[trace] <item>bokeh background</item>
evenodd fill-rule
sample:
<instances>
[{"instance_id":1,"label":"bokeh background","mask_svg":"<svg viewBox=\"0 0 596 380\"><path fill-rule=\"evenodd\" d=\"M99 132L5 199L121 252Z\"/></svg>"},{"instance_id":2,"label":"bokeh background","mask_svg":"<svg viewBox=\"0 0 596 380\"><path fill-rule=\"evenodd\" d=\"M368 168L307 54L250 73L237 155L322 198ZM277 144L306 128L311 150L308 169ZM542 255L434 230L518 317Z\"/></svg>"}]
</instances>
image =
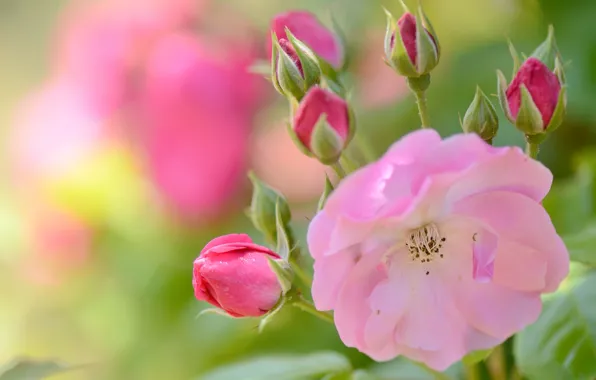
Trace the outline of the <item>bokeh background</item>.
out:
<instances>
[{"instance_id":1,"label":"bokeh background","mask_svg":"<svg viewBox=\"0 0 596 380\"><path fill-rule=\"evenodd\" d=\"M358 132L379 156L393 140L418 126L416 108L403 81L381 62L385 20L382 5L399 15L398 1L356 0L0 0L0 335L0 364L18 355L56 359L89 367L55 377L61 379L197 379L214 367L262 353L286 353L333 349L347 354L355 367L371 366L370 359L343 347L333 328L300 311L285 311L261 334L256 333L257 320L235 320L209 315L195 318L206 305L194 300L191 282L192 262L205 243L219 234L245 231L261 242L244 213L251 197L246 172L251 169L286 195L293 207L295 229L303 236L323 186L325 168L300 154L284 131L287 105L263 77L249 73L249 67L264 56L269 21L277 12L298 8L312 10L329 26L331 12L342 27L349 42L349 80L358 121ZM433 125L444 135L455 133L478 84L487 93L496 93L496 68L510 76L512 65L506 42L509 37L520 51L529 53L546 37L547 25L554 24L559 46L566 63L569 86L569 112L565 123L544 145L540 158L555 172L556 186L546 203L561 234L576 232L594 215L592 177L596 161L591 151L596 142L596 3L592 0L424 0L425 8L439 35L443 49L442 62L434 73L428 96ZM523 144L521 136L503 117L496 145Z\"/></svg>"}]
</instances>

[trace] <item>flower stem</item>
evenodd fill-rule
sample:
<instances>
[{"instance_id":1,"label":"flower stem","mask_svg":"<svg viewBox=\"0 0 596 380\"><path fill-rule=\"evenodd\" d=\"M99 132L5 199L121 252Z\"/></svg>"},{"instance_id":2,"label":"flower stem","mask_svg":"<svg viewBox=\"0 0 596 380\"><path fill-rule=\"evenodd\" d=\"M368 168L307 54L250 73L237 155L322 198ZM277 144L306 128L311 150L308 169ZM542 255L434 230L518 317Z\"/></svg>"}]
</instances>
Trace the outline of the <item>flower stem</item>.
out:
<instances>
[{"instance_id":1,"label":"flower stem","mask_svg":"<svg viewBox=\"0 0 596 380\"><path fill-rule=\"evenodd\" d=\"M528 141L526 144L526 154L530 157L536 159L538 155L539 149L539 144L530 142Z\"/></svg>"},{"instance_id":2,"label":"flower stem","mask_svg":"<svg viewBox=\"0 0 596 380\"><path fill-rule=\"evenodd\" d=\"M296 300L294 300L292 304L296 307L302 310L319 318L320 319L330 323L334 323L333 316L329 313L320 311L316 309L312 303L306 300L300 295Z\"/></svg>"},{"instance_id":3,"label":"flower stem","mask_svg":"<svg viewBox=\"0 0 596 380\"><path fill-rule=\"evenodd\" d=\"M340 179L342 179L346 177L346 172L339 161L335 163L331 165L330 165Z\"/></svg>"},{"instance_id":4,"label":"flower stem","mask_svg":"<svg viewBox=\"0 0 596 380\"><path fill-rule=\"evenodd\" d=\"M421 124L421 128L430 128L430 118L428 112L425 91L414 92L414 93L418 107Z\"/></svg>"}]
</instances>

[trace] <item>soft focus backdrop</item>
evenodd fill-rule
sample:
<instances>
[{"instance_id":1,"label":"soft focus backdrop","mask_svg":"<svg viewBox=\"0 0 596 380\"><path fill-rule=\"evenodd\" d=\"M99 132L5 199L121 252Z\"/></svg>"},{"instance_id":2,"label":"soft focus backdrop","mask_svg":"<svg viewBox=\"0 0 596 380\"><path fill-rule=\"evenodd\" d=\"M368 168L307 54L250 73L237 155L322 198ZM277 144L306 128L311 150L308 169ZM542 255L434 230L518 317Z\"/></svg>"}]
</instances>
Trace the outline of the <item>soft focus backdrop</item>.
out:
<instances>
[{"instance_id":1,"label":"soft focus backdrop","mask_svg":"<svg viewBox=\"0 0 596 380\"><path fill-rule=\"evenodd\" d=\"M220 364L260 354L335 349L347 354L356 368L372 365L369 359L343 346L333 328L299 311L285 311L259 336L254 320L235 320L209 315L195 318L206 305L195 301L191 284L191 263L207 240L222 233L253 231L244 213L251 195L245 172L250 169L286 195L294 207L294 223L303 236L323 186L324 170L316 161L303 157L285 133L286 104L265 79L248 71L253 62L264 57L269 19L278 12L298 8L313 10L329 26L332 12L347 36L352 88L360 133L379 155L402 134L418 127L416 107L403 82L381 60L385 20L381 5L399 15L398 1L358 0L80 0L0 0L0 140L2 144L0 196L0 364L20 354L90 366L55 379L195 379ZM530 52L546 37L547 25L554 24L559 47L567 65L569 88L569 113L565 123L546 143L540 157L554 171L557 185L545 202L560 233L578 232L594 214L596 151L596 84L596 3L591 0L424 0L425 8L441 39L443 55L428 94L433 125L443 136L459 131L458 113L463 115L478 83L488 95L496 93L496 68L510 75L512 65L506 42L509 37L520 51ZM522 144L522 136L503 119L496 145ZM379 373L392 373L386 366Z\"/></svg>"}]
</instances>

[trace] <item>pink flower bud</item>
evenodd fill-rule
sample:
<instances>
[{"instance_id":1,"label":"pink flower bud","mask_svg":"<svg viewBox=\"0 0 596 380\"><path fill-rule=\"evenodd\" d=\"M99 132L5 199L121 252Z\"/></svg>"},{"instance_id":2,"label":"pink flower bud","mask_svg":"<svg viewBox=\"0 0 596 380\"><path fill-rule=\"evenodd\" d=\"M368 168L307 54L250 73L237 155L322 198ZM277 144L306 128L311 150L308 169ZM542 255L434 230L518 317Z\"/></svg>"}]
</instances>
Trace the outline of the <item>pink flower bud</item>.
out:
<instances>
[{"instance_id":1,"label":"pink flower bud","mask_svg":"<svg viewBox=\"0 0 596 380\"><path fill-rule=\"evenodd\" d=\"M280 46L287 55L291 58L293 63L295 64L302 77L304 77L304 73L303 71L302 64L295 50L289 41L284 38L282 38L278 41Z\"/></svg>"},{"instance_id":2,"label":"pink flower bud","mask_svg":"<svg viewBox=\"0 0 596 380\"><path fill-rule=\"evenodd\" d=\"M301 102L294 116L293 129L296 137L306 150L324 161L333 161L347 145L351 136L350 110L346 101L331 91L316 86L311 88ZM328 141L323 144L327 147L335 152L318 152L316 147L315 130L323 120L326 127L322 127L332 132L334 141ZM318 134L320 138L324 134Z\"/></svg>"},{"instance_id":3,"label":"pink flower bud","mask_svg":"<svg viewBox=\"0 0 596 380\"><path fill-rule=\"evenodd\" d=\"M416 32L417 28L416 23L416 18L410 13L405 13L398 21L398 26L399 32L404 44L407 53L412 63L416 66L417 60ZM394 44L395 35L392 39L392 45Z\"/></svg>"},{"instance_id":4,"label":"pink flower bud","mask_svg":"<svg viewBox=\"0 0 596 380\"><path fill-rule=\"evenodd\" d=\"M281 294L281 287L275 274L269 266L268 258L279 259L279 255L265 247L253 243L250 237L244 234L231 234L216 238L207 244L194 262L193 271L193 284L195 296L198 300L205 301L223 310L233 317L254 317L264 315L277 303Z\"/></svg>"},{"instance_id":5,"label":"pink flower bud","mask_svg":"<svg viewBox=\"0 0 596 380\"><path fill-rule=\"evenodd\" d=\"M543 125L543 129L546 129L550 122L558 102L559 94L561 88L561 84L555 73L551 72L547 66L538 59L531 57L524 62L506 91L506 97L510 112L514 119L516 118L520 109L521 101L520 86L524 85L529 92L534 103L542 116Z\"/></svg>"},{"instance_id":6,"label":"pink flower bud","mask_svg":"<svg viewBox=\"0 0 596 380\"><path fill-rule=\"evenodd\" d=\"M336 35L320 23L312 13L304 11L294 11L276 15L271 23L271 29L276 35L278 39L287 38L285 29L288 28L295 37L311 48L314 52L337 68L343 64L343 49ZM269 55L271 55L272 48L270 39L268 39L268 47Z\"/></svg>"}]
</instances>

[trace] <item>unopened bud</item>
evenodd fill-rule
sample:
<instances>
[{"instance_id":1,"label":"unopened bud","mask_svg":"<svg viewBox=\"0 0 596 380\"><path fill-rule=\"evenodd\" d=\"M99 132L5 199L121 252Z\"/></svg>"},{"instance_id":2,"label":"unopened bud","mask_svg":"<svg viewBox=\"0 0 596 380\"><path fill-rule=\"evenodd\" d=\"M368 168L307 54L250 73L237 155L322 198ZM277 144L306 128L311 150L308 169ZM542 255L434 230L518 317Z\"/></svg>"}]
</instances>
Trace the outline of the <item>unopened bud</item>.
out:
<instances>
[{"instance_id":1,"label":"unopened bud","mask_svg":"<svg viewBox=\"0 0 596 380\"><path fill-rule=\"evenodd\" d=\"M484 140L490 144L497 133L499 125L499 121L494 107L490 100L482 91L479 86L477 88L475 96L464 116L462 126L465 133L476 133Z\"/></svg>"},{"instance_id":2,"label":"unopened bud","mask_svg":"<svg viewBox=\"0 0 596 380\"><path fill-rule=\"evenodd\" d=\"M418 77L430 73L438 64L440 57L440 48L437 36L433 28L420 6L416 17L404 6L405 12L397 22L387 10L387 27L385 39L385 59L388 64L401 75L408 77Z\"/></svg>"},{"instance_id":3,"label":"unopened bud","mask_svg":"<svg viewBox=\"0 0 596 380\"><path fill-rule=\"evenodd\" d=\"M317 86L311 88L299 105L295 113L291 129L291 135L301 150L310 156L314 156L321 162L327 165L335 163L349 143L353 135L353 115L346 101L331 91Z\"/></svg>"},{"instance_id":4,"label":"unopened bud","mask_svg":"<svg viewBox=\"0 0 596 380\"><path fill-rule=\"evenodd\" d=\"M261 232L271 244L276 244L277 240L277 230L276 207L279 207L281 221L284 226L290 222L291 218L291 212L286 200L278 191L270 187L257 178L255 174L251 172L249 176L253 186L253 191L251 204L249 212L249 216L255 228Z\"/></svg>"}]
</instances>

